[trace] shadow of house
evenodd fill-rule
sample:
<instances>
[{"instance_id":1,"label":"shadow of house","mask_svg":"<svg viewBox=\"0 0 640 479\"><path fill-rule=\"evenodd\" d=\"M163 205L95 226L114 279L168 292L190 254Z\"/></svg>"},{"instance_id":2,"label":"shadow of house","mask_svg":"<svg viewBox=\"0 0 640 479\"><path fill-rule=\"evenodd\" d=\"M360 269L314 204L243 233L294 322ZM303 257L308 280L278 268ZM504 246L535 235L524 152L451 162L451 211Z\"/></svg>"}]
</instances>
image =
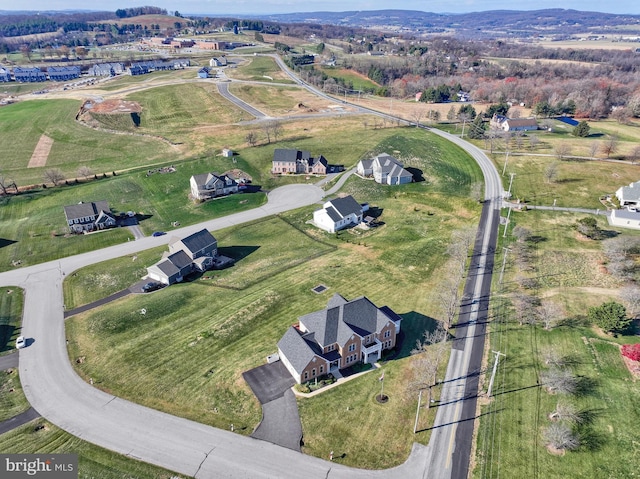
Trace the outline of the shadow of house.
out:
<instances>
[{"instance_id":1,"label":"shadow of house","mask_svg":"<svg viewBox=\"0 0 640 479\"><path fill-rule=\"evenodd\" d=\"M417 168L411 167L405 167L405 170L412 174L413 176L413 181L416 182L422 182L426 181L423 175L423 171Z\"/></svg>"},{"instance_id":2,"label":"shadow of house","mask_svg":"<svg viewBox=\"0 0 640 479\"><path fill-rule=\"evenodd\" d=\"M18 242L16 241L3 238L0 238L0 248L1 248L12 245L13 244Z\"/></svg>"},{"instance_id":3,"label":"shadow of house","mask_svg":"<svg viewBox=\"0 0 640 479\"><path fill-rule=\"evenodd\" d=\"M219 254L231 258L236 262L237 262L247 257L251 254L258 250L261 246L233 245L235 246L219 247L218 250Z\"/></svg>"},{"instance_id":4,"label":"shadow of house","mask_svg":"<svg viewBox=\"0 0 640 479\"><path fill-rule=\"evenodd\" d=\"M402 318L402 328L396 341L396 353L392 358L398 359L410 356L412 351L416 346L416 341L422 340L425 333L434 331L440 327L441 322L433 318L414 311L400 314Z\"/></svg>"},{"instance_id":5,"label":"shadow of house","mask_svg":"<svg viewBox=\"0 0 640 479\"><path fill-rule=\"evenodd\" d=\"M17 328L11 325L5 324L0 324L0 352L8 351L14 349L9 344ZM0 323L8 322L8 318L0 317Z\"/></svg>"}]
</instances>

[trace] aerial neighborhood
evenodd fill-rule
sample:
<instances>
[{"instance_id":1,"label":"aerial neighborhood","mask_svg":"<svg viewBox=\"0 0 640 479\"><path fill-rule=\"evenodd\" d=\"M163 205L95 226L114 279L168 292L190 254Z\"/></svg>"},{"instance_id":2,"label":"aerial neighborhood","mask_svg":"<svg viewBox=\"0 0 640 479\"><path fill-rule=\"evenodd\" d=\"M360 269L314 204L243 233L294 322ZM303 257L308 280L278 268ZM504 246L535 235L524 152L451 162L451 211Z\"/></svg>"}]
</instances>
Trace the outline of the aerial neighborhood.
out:
<instances>
[{"instance_id":1,"label":"aerial neighborhood","mask_svg":"<svg viewBox=\"0 0 640 479\"><path fill-rule=\"evenodd\" d=\"M477 12L466 2L448 8L452 13L397 10L312 12L259 14L269 3L194 2L188 14L151 6L98 10L111 2L89 2L81 11L60 0L61 10L29 11L30 1L0 11L0 454L0 479L27 472L29 464L68 466L77 477L318 478L633 478L640 472L638 433L640 378L640 8L634 2L603 4L608 13L520 4L498 0L500 11ZM223 14L226 7L247 13Z\"/></svg>"}]
</instances>

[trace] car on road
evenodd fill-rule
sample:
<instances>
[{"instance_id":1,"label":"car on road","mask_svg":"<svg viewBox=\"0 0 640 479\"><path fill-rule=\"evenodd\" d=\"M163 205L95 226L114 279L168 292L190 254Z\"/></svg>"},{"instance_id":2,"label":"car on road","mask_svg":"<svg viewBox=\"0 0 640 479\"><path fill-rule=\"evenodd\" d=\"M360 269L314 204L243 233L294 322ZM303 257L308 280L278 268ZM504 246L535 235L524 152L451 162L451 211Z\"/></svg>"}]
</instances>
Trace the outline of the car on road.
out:
<instances>
[{"instance_id":1,"label":"car on road","mask_svg":"<svg viewBox=\"0 0 640 479\"><path fill-rule=\"evenodd\" d=\"M156 231L152 233L153 238L154 237L159 237L165 235L166 233L162 231Z\"/></svg>"},{"instance_id":2,"label":"car on road","mask_svg":"<svg viewBox=\"0 0 640 479\"><path fill-rule=\"evenodd\" d=\"M20 349L25 347L26 345L26 341L24 337L25 336L21 336L16 339L16 343L15 344L17 349Z\"/></svg>"},{"instance_id":3,"label":"car on road","mask_svg":"<svg viewBox=\"0 0 640 479\"><path fill-rule=\"evenodd\" d=\"M149 282L142 286L142 291L145 292L149 292L154 291L161 288L162 284L155 282Z\"/></svg>"}]
</instances>

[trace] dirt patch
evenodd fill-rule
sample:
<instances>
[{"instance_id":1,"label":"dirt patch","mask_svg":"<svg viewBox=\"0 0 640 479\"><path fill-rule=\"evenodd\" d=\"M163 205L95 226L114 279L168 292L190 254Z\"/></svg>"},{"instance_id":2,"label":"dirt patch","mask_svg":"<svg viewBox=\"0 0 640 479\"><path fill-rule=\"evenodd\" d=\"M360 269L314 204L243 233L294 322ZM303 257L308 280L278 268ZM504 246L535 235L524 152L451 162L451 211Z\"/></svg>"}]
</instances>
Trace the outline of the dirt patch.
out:
<instances>
[{"instance_id":1,"label":"dirt patch","mask_svg":"<svg viewBox=\"0 0 640 479\"><path fill-rule=\"evenodd\" d=\"M90 110L95 113L108 114L131 113L138 113L142 112L142 107L138 102L115 99L109 99L101 102L93 103L87 102L83 105L83 109Z\"/></svg>"},{"instance_id":2,"label":"dirt patch","mask_svg":"<svg viewBox=\"0 0 640 479\"><path fill-rule=\"evenodd\" d=\"M45 135L41 135L41 136L34 150L27 167L30 168L41 167L45 166L50 152L54 142L54 140Z\"/></svg>"}]
</instances>

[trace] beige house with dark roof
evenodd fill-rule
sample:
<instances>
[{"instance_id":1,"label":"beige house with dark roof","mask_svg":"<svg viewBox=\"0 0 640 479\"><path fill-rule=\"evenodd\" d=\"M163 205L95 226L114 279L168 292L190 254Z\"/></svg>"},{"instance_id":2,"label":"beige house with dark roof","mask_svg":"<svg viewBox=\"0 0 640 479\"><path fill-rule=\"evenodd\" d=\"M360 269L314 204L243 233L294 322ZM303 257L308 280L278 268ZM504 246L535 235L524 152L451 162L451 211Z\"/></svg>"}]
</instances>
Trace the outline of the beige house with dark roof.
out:
<instances>
[{"instance_id":1,"label":"beige house with dark roof","mask_svg":"<svg viewBox=\"0 0 640 479\"><path fill-rule=\"evenodd\" d=\"M67 224L71 232L78 233L100 230L116 226L116 219L112 214L107 201L99 201L97 202L82 202L73 205L65 206L64 209Z\"/></svg>"}]
</instances>

